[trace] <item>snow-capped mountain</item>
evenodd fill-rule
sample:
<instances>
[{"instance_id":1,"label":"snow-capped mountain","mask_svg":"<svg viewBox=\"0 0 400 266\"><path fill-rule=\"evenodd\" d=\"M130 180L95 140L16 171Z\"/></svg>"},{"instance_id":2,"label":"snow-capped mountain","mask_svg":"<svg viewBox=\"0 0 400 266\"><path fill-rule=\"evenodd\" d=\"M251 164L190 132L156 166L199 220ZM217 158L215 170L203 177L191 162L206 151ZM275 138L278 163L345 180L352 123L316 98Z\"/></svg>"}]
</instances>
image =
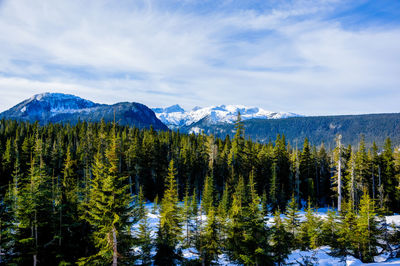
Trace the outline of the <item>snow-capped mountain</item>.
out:
<instances>
[{"instance_id":1,"label":"snow-capped mountain","mask_svg":"<svg viewBox=\"0 0 400 266\"><path fill-rule=\"evenodd\" d=\"M269 111L256 107L250 107L242 105L226 105L212 106L203 108L199 107L195 107L190 111L186 111L178 105L174 105L166 108L154 108L152 109L160 120L170 128L172 129L189 126L196 123L201 120L206 118L209 124L230 123L235 123L239 111L243 120L254 119L276 119L300 116L296 114L285 112L275 112Z\"/></svg>"},{"instance_id":2,"label":"snow-capped mountain","mask_svg":"<svg viewBox=\"0 0 400 266\"><path fill-rule=\"evenodd\" d=\"M106 122L110 122L114 120L114 112L116 120L119 124L125 125L136 126L140 128L147 128L151 126L155 129L159 129L166 130L167 128L155 115L153 111L143 104L131 102L133 103L124 102L112 105L100 104L72 95L57 93L45 93L38 94L20 103L8 110L0 113L0 118L12 119L33 122L37 121L41 124L51 123L66 122L75 123L79 121L98 122L103 118Z\"/></svg>"}]
</instances>

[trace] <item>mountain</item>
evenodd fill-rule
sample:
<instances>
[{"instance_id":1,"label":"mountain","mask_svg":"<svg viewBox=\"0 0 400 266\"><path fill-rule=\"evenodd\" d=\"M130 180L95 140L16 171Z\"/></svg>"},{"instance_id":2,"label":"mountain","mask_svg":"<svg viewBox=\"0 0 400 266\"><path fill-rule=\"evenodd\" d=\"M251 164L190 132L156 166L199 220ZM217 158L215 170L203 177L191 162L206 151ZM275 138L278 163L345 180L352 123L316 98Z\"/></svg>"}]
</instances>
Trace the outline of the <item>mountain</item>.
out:
<instances>
[{"instance_id":1,"label":"mountain","mask_svg":"<svg viewBox=\"0 0 400 266\"><path fill-rule=\"evenodd\" d=\"M8 110L0 113L0 118L13 119L21 121L26 121L33 122L37 121L41 124L64 122L77 123L78 121L99 122L103 118L106 122L110 122L114 120L114 112L116 120L119 124L134 126L141 128L148 128L152 125L154 129L161 130L166 130L168 129L155 115L153 111L143 104L131 102L125 102L112 105L100 104L89 101L73 95L58 93L42 93L34 96L20 103Z\"/></svg>"},{"instance_id":2,"label":"mountain","mask_svg":"<svg viewBox=\"0 0 400 266\"><path fill-rule=\"evenodd\" d=\"M166 108L152 108L158 118L171 129L187 128L202 120L206 121L208 125L225 124L232 124L236 121L238 112L240 112L243 120L254 119L277 119L300 116L293 113L268 111L257 107L249 107L241 105L221 105L202 108L200 107L196 107L190 111L186 111L178 105L174 105ZM186 131L191 133L192 131L186 129ZM195 128L193 132L196 132Z\"/></svg>"},{"instance_id":3,"label":"mountain","mask_svg":"<svg viewBox=\"0 0 400 266\"><path fill-rule=\"evenodd\" d=\"M275 140L278 134L284 134L287 142L294 146L297 144L300 149L306 136L312 144L319 145L323 142L327 146L331 148L335 146L335 138L337 134L342 134L342 143L345 145L357 146L363 134L367 146L371 146L374 140L378 146L382 147L386 138L390 137L394 145L400 145L400 113L390 113L388 114L375 114L353 115L329 116L292 117L284 119L252 119L244 121L245 135L245 139L250 138L255 141L264 142ZM179 131L189 133L189 132L198 133L203 131L207 134L213 134L218 137L224 138L229 134L232 138L235 133L234 125L225 123L211 124L207 121L208 117L188 126L181 127Z\"/></svg>"}]
</instances>

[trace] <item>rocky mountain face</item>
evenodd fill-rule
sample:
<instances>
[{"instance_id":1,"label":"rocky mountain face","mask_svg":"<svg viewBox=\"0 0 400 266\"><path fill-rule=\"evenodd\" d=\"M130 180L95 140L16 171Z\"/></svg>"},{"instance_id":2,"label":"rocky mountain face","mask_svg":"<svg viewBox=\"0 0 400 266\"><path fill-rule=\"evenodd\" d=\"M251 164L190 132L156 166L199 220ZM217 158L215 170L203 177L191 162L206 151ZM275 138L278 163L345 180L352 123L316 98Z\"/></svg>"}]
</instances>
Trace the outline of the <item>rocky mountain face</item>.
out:
<instances>
[{"instance_id":1,"label":"rocky mountain face","mask_svg":"<svg viewBox=\"0 0 400 266\"><path fill-rule=\"evenodd\" d=\"M89 101L73 95L58 93L42 93L34 96L20 103L8 110L0 113L0 118L13 119L21 121L26 121L33 122L37 121L41 124L62 122L77 123L78 121L99 122L102 118L107 122L113 121L115 116L115 120L120 124L134 126L141 128L147 128L152 127L158 130L169 130L156 116L153 111L143 104L132 102L125 102L112 105L100 104Z\"/></svg>"}]
</instances>

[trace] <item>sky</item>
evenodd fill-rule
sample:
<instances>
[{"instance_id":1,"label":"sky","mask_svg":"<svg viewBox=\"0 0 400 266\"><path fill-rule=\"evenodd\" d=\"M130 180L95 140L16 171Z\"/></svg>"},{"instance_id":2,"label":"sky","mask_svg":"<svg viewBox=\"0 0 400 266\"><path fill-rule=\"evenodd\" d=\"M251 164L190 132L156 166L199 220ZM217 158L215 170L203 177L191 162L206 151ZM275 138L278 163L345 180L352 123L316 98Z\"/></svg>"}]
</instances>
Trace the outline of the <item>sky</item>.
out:
<instances>
[{"instance_id":1,"label":"sky","mask_svg":"<svg viewBox=\"0 0 400 266\"><path fill-rule=\"evenodd\" d=\"M123 101L139 102L151 107L163 107L178 104L188 110L194 107L226 104L239 104L259 107L273 111L286 111L306 115L350 114L400 112L400 0L351 1L331 0L263 0L110 0L61 0L0 0L0 112L36 94L44 92L59 92L73 94L96 102L110 104Z\"/></svg>"}]
</instances>

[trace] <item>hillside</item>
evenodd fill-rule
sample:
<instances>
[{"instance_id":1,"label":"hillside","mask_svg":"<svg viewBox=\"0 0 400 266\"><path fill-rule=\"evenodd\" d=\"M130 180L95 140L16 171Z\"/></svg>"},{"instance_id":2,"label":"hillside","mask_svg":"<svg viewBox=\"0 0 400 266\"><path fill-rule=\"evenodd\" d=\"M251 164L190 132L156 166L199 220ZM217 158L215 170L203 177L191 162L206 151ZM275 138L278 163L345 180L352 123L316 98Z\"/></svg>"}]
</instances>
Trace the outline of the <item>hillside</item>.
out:
<instances>
[{"instance_id":1,"label":"hillside","mask_svg":"<svg viewBox=\"0 0 400 266\"><path fill-rule=\"evenodd\" d=\"M59 93L42 93L34 96L20 103L8 110L0 113L0 118L19 120L20 121L38 122L43 125L49 123L70 123L74 124L79 121L98 122L103 119L107 122L113 121L115 114L115 119L119 124L133 126L140 128L148 128L152 126L154 129L163 130L169 129L155 116L153 111L143 104L132 102L125 102L112 105L100 104L89 101L76 96Z\"/></svg>"},{"instance_id":2,"label":"hillside","mask_svg":"<svg viewBox=\"0 0 400 266\"><path fill-rule=\"evenodd\" d=\"M357 145L360 139L360 135L364 134L367 145L371 145L374 140L380 147L388 136L392 139L394 145L400 145L400 113L392 113L390 114L377 114L355 115L331 116L299 117L295 117L283 119L253 119L244 121L245 131L246 138L250 138L261 142L266 142L276 139L277 134L284 134L287 141L294 145L301 145L306 137L310 140L312 144L318 145L323 142L328 146L333 147L335 138L337 134L341 134L343 143L346 144ZM223 123L213 125L208 123L206 118L188 127L181 127L180 132L198 132L203 131L207 134L213 134L219 137L224 137L227 133L232 137L234 134L234 124L229 124Z\"/></svg>"}]
</instances>

